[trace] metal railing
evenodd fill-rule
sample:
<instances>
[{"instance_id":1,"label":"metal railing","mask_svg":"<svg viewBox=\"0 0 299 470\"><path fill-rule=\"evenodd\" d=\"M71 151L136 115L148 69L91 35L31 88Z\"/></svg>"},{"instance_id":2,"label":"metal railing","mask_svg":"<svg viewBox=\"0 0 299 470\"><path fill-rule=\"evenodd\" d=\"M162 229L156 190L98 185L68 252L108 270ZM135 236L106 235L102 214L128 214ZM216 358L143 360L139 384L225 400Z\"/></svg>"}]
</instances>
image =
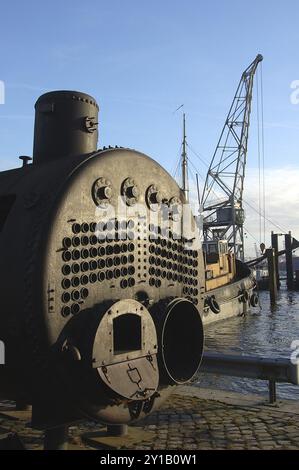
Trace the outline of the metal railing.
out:
<instances>
[{"instance_id":1,"label":"metal railing","mask_svg":"<svg viewBox=\"0 0 299 470\"><path fill-rule=\"evenodd\" d=\"M276 383L287 383L295 385L299 385L299 364L292 363L289 359L283 358L268 358L256 356L242 356L205 352L203 358L203 360L200 371L205 373L263 380L269 381L269 401L271 404L275 403L277 398L276 389Z\"/></svg>"}]
</instances>

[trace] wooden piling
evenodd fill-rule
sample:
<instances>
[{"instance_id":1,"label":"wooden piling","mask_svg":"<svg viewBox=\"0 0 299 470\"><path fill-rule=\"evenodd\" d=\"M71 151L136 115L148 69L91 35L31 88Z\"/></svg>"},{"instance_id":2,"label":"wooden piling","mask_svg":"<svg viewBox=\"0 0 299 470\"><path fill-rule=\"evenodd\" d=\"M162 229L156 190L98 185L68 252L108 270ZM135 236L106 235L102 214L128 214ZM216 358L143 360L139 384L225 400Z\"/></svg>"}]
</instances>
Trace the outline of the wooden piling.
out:
<instances>
[{"instance_id":1,"label":"wooden piling","mask_svg":"<svg viewBox=\"0 0 299 470\"><path fill-rule=\"evenodd\" d=\"M270 248L266 250L266 251L268 266L269 280L269 284L270 298L271 304L275 304L277 296L277 278L275 262L275 253L273 248Z\"/></svg>"},{"instance_id":2,"label":"wooden piling","mask_svg":"<svg viewBox=\"0 0 299 470\"><path fill-rule=\"evenodd\" d=\"M280 281L279 272L278 253L278 234L275 234L272 230L271 233L271 245L274 250L275 260L274 259L276 272L277 280L277 289L280 289Z\"/></svg>"},{"instance_id":3,"label":"wooden piling","mask_svg":"<svg viewBox=\"0 0 299 470\"><path fill-rule=\"evenodd\" d=\"M289 234L285 234L285 238L286 262L287 282L287 288L291 290L293 289L293 284L294 278L293 269L292 248L292 239L291 232L287 233Z\"/></svg>"}]
</instances>

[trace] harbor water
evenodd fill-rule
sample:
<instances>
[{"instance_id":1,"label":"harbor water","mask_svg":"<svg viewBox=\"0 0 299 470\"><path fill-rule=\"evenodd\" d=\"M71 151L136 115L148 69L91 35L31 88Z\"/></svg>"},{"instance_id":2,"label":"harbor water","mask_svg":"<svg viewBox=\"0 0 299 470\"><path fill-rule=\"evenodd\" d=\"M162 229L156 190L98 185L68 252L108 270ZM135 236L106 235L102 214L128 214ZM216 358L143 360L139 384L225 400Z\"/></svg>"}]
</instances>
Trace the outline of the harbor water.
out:
<instances>
[{"instance_id":1,"label":"harbor water","mask_svg":"<svg viewBox=\"0 0 299 470\"><path fill-rule=\"evenodd\" d=\"M292 342L296 340L299 342L299 292L287 291L283 284L278 295L277 303L274 308L270 307L269 291L260 291L260 297L261 309L254 309L244 317L237 317L207 325L205 332L205 351L243 355L252 355L275 358L279 357L290 358L293 351L291 347ZM201 387L212 388L234 391L246 394L268 394L268 382L258 380L206 374L199 374L196 385ZM277 384L278 398L299 400L299 387L287 384Z\"/></svg>"}]
</instances>

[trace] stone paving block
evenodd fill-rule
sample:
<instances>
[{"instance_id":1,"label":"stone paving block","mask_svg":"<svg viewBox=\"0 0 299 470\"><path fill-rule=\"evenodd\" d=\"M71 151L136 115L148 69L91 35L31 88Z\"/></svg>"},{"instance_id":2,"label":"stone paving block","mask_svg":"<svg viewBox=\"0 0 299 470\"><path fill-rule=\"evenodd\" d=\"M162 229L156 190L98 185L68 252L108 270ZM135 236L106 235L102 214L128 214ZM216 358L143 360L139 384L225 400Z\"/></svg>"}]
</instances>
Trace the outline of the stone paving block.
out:
<instances>
[{"instance_id":1,"label":"stone paving block","mask_svg":"<svg viewBox=\"0 0 299 470\"><path fill-rule=\"evenodd\" d=\"M143 437L139 444L121 445L122 449L160 450L165 449L207 449L232 449L236 450L247 449L257 450L262 449L299 449L299 421L296 416L286 412L279 412L271 407L265 408L238 406L194 397L190 398L176 394L171 397L162 410L156 412L134 425L135 431L142 430L142 437L147 430L149 438ZM28 449L42 448L43 433L32 429L27 426L29 419L11 419L3 413L0 417L0 425L2 432L17 432ZM84 433L99 430L101 426L91 422L82 422L71 426L69 442L79 448L88 448L81 440L80 436Z\"/></svg>"}]
</instances>

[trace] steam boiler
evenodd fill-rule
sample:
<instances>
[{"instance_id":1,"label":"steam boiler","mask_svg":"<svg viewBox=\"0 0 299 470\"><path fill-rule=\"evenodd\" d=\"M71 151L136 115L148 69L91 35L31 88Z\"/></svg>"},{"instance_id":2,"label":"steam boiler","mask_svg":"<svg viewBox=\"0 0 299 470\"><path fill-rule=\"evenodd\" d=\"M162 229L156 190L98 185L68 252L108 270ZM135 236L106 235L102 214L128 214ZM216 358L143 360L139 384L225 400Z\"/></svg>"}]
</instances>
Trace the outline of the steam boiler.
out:
<instances>
[{"instance_id":1,"label":"steam boiler","mask_svg":"<svg viewBox=\"0 0 299 470\"><path fill-rule=\"evenodd\" d=\"M55 91L43 95L36 101L33 158L22 156L20 167L0 173L0 286L1 293L0 338L5 346L5 365L0 366L0 397L32 404L32 425L43 430L87 417L108 424L126 424L145 416L159 406L177 385L191 381L200 366L203 349L203 329L201 315L203 310L204 278L203 255L195 220L181 190L173 178L154 160L138 151L120 147L97 149L98 133L98 105L90 95L72 91Z\"/></svg>"}]
</instances>

